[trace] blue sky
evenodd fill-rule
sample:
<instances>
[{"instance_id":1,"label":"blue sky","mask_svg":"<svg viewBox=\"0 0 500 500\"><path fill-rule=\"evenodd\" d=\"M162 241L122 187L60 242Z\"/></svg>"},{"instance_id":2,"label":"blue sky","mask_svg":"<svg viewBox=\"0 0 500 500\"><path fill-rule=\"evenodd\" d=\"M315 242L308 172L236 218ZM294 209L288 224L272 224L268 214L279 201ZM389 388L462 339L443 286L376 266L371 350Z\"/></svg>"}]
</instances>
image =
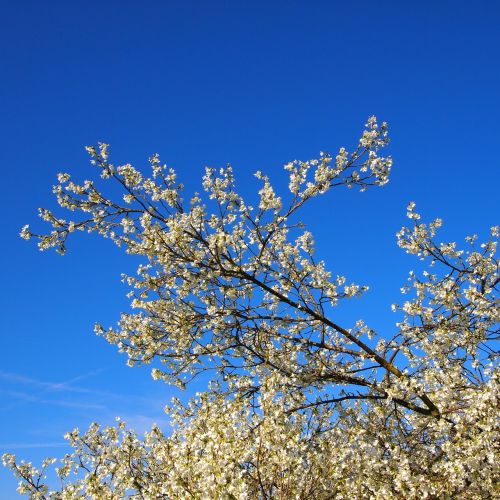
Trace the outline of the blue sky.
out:
<instances>
[{"instance_id":1,"label":"blue sky","mask_svg":"<svg viewBox=\"0 0 500 500\"><path fill-rule=\"evenodd\" d=\"M353 146L369 114L390 122L394 168L390 185L364 193L334 192L312 204L302 217L316 236L318 253L333 271L371 286L370 295L346 308L342 322L358 316L389 332L395 320L389 309L414 262L395 246L395 233L405 221L405 206L412 199L426 218L441 217L445 220L444 238L460 240L472 231L482 234L498 222L500 79L500 8L497 2L398 2L394 1L322 2L275 1L271 2L112 1L3 2L0 34L2 57L1 99L2 233L2 361L0 371L0 452L11 451L35 462L46 456L64 454L62 434L75 426L85 429L92 420L108 423L118 414L142 431L153 422L166 423L162 407L174 394L173 389L152 380L147 369L127 369L124 358L91 331L95 321L112 326L127 303L119 274L136 266L108 242L93 237L74 239L65 257L41 252L17 236L22 224L37 224L36 209L40 206L53 207L51 188L58 171L69 171L81 179L94 175L82 147L99 141L110 142L114 161L143 165L155 151L195 190L204 167L232 164L246 193L258 188L251 174L261 169L279 182L282 165L289 160L313 158L320 150L335 152L340 145ZM0 499L14 498L15 482L0 469Z\"/></svg>"}]
</instances>

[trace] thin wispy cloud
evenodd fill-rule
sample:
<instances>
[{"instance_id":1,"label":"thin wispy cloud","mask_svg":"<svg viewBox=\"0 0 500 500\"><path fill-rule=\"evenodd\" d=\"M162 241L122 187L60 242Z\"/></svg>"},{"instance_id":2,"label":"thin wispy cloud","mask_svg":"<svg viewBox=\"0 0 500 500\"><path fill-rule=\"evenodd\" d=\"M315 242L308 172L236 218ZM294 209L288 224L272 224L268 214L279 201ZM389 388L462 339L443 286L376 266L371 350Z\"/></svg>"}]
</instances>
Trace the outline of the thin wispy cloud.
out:
<instances>
[{"instance_id":1,"label":"thin wispy cloud","mask_svg":"<svg viewBox=\"0 0 500 500\"><path fill-rule=\"evenodd\" d=\"M57 452L51 450L70 448L69 444L62 439L58 440L61 430L65 431L74 427L86 428L90 422L89 414L103 424L114 425L116 416L127 422L129 429L134 429L140 436L151 429L154 423L168 433L171 429L165 414L161 410L167 401L155 397L108 391L84 386L96 382L88 380L105 370L100 369L86 372L58 382L36 378L22 373L0 370L0 394L4 403L1 409L4 414L13 414L19 406L26 405L28 413L35 415L42 406L47 408L44 412L50 412L59 423L57 432L54 427L40 426L38 421L28 425L24 442L9 442L14 433L7 427L2 438L5 442L0 442L0 452L29 453L50 455ZM31 441L29 434L39 434L40 441ZM49 408L60 408L54 411ZM100 377L96 377L98 383Z\"/></svg>"},{"instance_id":2,"label":"thin wispy cloud","mask_svg":"<svg viewBox=\"0 0 500 500\"><path fill-rule=\"evenodd\" d=\"M56 400L39 398L31 394L15 391L10 391L0 390L0 394L3 394L9 396L18 400L19 401L3 408L5 409L10 409L22 403L35 403L37 404L58 406L71 408L90 409L104 409L107 407L101 404L81 402L57 399Z\"/></svg>"},{"instance_id":3,"label":"thin wispy cloud","mask_svg":"<svg viewBox=\"0 0 500 500\"><path fill-rule=\"evenodd\" d=\"M100 373L104 371L104 369L97 369L81 375L75 377L71 379L64 382L52 384L51 388L49 389L55 391L59 390L63 390L67 388L70 388L73 383L83 380L87 379Z\"/></svg>"},{"instance_id":4,"label":"thin wispy cloud","mask_svg":"<svg viewBox=\"0 0 500 500\"><path fill-rule=\"evenodd\" d=\"M73 390L77 389L71 385L74 383L92 377L104 371L104 369L99 369L97 370L93 370L87 373L77 376L66 381L56 383L35 379L21 374L10 372L0 371L0 379L32 386L35 387L42 388L44 391Z\"/></svg>"},{"instance_id":5,"label":"thin wispy cloud","mask_svg":"<svg viewBox=\"0 0 500 500\"><path fill-rule=\"evenodd\" d=\"M39 398L31 394L26 393L18 391L4 390L0 390L0 394L6 395L7 396L27 402L34 402L38 401Z\"/></svg>"},{"instance_id":6,"label":"thin wispy cloud","mask_svg":"<svg viewBox=\"0 0 500 500\"><path fill-rule=\"evenodd\" d=\"M92 396L99 396L107 399L120 400L125 399L129 402L130 398L130 394L122 394L114 392L72 385L76 382L84 380L103 372L106 369L98 369L75 377L67 381L55 383L32 378L19 373L0 371L0 380L15 382L35 388L43 389L35 394L39 395L46 392L54 391L58 391L70 393L77 393ZM137 395L134 395L134 402L151 403L152 399L150 398ZM166 402L162 400L162 405Z\"/></svg>"},{"instance_id":7,"label":"thin wispy cloud","mask_svg":"<svg viewBox=\"0 0 500 500\"><path fill-rule=\"evenodd\" d=\"M84 387L75 384L83 381L104 371L104 369L99 369L82 374L61 382L54 382L37 379L20 373L10 372L0 370L0 380L8 383L9 387L0 389L0 393L11 398L2 405L1 410L6 412L23 405L44 405L71 409L96 410L103 414L113 413L113 417L125 413L133 415L129 420L135 420L141 430L147 430L155 420L159 426L163 426L167 423L161 419L144 416L151 411L155 413L164 406L166 400L137 395L123 394L103 390Z\"/></svg>"},{"instance_id":8,"label":"thin wispy cloud","mask_svg":"<svg viewBox=\"0 0 500 500\"><path fill-rule=\"evenodd\" d=\"M22 404L28 404L32 403L86 409L105 409L104 405L95 403L81 402L65 399L48 399L40 396L53 392L60 393L69 393L73 392L84 393L95 395L96 391L78 387L71 385L77 382L87 379L105 370L99 369L82 374L65 381L57 383L39 380L22 374L10 372L0 371L0 379L15 384L20 384L35 390L35 393L12 390L1 390L0 392L17 399L17 401L3 407L3 410L10 410Z\"/></svg>"}]
</instances>

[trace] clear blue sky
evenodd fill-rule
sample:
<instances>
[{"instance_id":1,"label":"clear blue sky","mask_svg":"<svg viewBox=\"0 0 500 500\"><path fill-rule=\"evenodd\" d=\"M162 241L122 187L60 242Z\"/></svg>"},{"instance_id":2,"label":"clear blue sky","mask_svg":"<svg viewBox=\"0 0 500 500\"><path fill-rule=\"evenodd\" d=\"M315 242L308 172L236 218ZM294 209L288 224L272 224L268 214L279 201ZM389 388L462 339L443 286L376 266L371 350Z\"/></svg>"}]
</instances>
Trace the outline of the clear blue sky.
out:
<instances>
[{"instance_id":1,"label":"clear blue sky","mask_svg":"<svg viewBox=\"0 0 500 500\"><path fill-rule=\"evenodd\" d=\"M390 185L363 194L338 192L314 203L304 217L317 237L317 253L328 262L328 268L371 286L370 295L346 309L344 321L356 315L389 332L395 320L389 309L414 262L396 247L394 234L403 225L406 203L413 199L424 216L444 218L446 236L455 240L498 223L500 111L500 8L498 2L430 1L285 2L97 1L2 2L1 30L2 76L0 80L2 197L2 361L0 367L0 452L11 451L32 460L64 453L62 434L77 425L84 429L93 420L109 423L118 414L142 431L153 421L165 423L162 407L175 392L150 378L148 369L126 369L124 358L91 331L95 320L111 326L127 303L119 275L135 266L108 242L92 238L75 239L65 257L41 252L17 237L22 224L37 223L36 208L53 205L50 188L58 171L70 171L81 179L93 175L82 146L100 141L111 143L115 161L145 165L147 157L158 151L188 185L196 187L202 168L232 163L246 191L254 189L251 174L259 168L279 180L283 162L354 144L367 117L373 113L390 123L395 167ZM0 499L15 498L13 481L3 467L0 471Z\"/></svg>"}]
</instances>

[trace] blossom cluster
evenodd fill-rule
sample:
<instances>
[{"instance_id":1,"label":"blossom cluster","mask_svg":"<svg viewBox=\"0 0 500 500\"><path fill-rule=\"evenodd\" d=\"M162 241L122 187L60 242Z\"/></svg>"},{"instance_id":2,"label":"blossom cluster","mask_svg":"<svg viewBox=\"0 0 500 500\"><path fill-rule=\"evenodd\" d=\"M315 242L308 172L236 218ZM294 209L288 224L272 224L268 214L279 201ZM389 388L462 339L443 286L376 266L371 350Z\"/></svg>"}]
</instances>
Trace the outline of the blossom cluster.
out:
<instances>
[{"instance_id":1,"label":"blossom cluster","mask_svg":"<svg viewBox=\"0 0 500 500\"><path fill-rule=\"evenodd\" d=\"M136 273L122 276L130 288L132 312L122 314L117 328L96 327L96 332L127 355L129 365L151 364L153 378L184 387L200 374L212 373L210 388L184 406L177 402L169 410L174 426L170 435L155 428L142 439L119 422L116 427L102 428L95 423L85 434L76 430L67 436L74 451L63 459L58 471L62 487L52 492L43 480L44 472L5 454L4 462L21 480L19 491L35 498L150 498L487 498L498 486L497 451L498 362L495 349L500 314L498 305L499 267L495 255L499 228L492 228L490 239L477 247L477 237L467 237L468 250L460 250L456 244L435 242L442 220L424 224L413 203L408 206L410 225L398 233L398 246L430 264L421 274L411 272L403 305L392 304L400 319L393 334L374 331L361 319L351 326L339 324L337 304L363 294L369 287L349 282L346 277L332 272L315 254L314 238L299 219L300 210L317 196L343 186L364 190L387 183L393 160L379 154L388 142L387 126L370 117L355 149L340 148L336 158L322 152L316 160L287 162L289 193L279 194L266 174L256 172L262 186L250 203L239 194L232 168L207 168L202 180L203 194L194 194L186 204L176 172L162 163L157 154L150 159L152 173L149 178L130 164L116 166L111 163L107 144L88 148L92 164L99 168L102 182L114 181L123 191L120 201L107 197L96 181L73 182L69 174L60 173L54 191L59 205L78 217L69 221L44 208L39 215L53 227L49 233L37 235L26 225L20 233L23 238L37 237L40 248L65 252L67 239L75 231L96 232L143 260Z\"/></svg>"}]
</instances>

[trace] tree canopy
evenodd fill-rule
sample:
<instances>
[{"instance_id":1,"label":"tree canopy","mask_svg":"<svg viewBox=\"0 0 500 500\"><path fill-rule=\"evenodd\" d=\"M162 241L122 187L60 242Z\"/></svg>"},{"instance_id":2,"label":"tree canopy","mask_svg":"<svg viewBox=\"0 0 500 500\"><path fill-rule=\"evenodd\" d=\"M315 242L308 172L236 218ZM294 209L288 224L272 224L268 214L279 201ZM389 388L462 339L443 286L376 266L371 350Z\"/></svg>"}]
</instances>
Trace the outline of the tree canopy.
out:
<instances>
[{"instance_id":1,"label":"tree canopy","mask_svg":"<svg viewBox=\"0 0 500 500\"><path fill-rule=\"evenodd\" d=\"M340 148L337 155L322 153L316 159L286 163L290 192L279 194L265 173L255 173L261 184L254 207L238 193L232 167L205 170L202 193L185 200L176 172L162 163L157 154L150 158L152 173L150 178L129 164L116 166L110 161L107 144L86 148L102 179L120 186L122 198L107 196L97 181L74 182L68 173L60 173L54 191L59 205L75 216L68 221L49 209L40 209L40 216L53 227L47 234L36 234L26 225L20 236L38 239L39 247L65 253L67 240L74 231L96 232L130 253L144 258L135 275L125 275L134 312L122 313L117 329L96 325L96 332L128 356L128 365L151 364L153 378L184 387L201 374L211 377L209 387L186 404L174 400L169 410L173 425L171 432L155 427L142 438L120 421L113 428L93 424L85 434L75 430L66 435L74 451L62 458L56 471L62 482L56 491L45 483L45 469L55 461L48 458L40 469L20 461L10 453L2 460L20 479L19 491L39 499L200 498L310 498L493 498L498 492L498 380L499 266L495 256L499 227L491 228L491 239L479 244L475 235L467 237L463 251L455 242L440 243L435 237L443 221L422 222L413 202L407 208L409 224L397 233L398 246L429 265L424 271L410 273L401 305L391 305L399 317L393 334L376 331L360 319L353 325L342 324L335 311L340 302L363 294L368 288L348 281L344 276L333 276L326 263L314 257L314 238L300 219L301 208L334 189L353 188L361 191L388 183L392 160L380 152L388 143L387 125L370 117L355 149Z\"/></svg>"}]
</instances>

